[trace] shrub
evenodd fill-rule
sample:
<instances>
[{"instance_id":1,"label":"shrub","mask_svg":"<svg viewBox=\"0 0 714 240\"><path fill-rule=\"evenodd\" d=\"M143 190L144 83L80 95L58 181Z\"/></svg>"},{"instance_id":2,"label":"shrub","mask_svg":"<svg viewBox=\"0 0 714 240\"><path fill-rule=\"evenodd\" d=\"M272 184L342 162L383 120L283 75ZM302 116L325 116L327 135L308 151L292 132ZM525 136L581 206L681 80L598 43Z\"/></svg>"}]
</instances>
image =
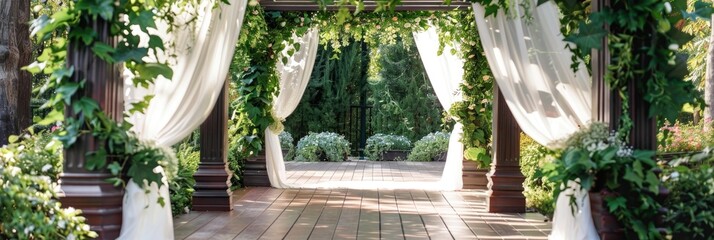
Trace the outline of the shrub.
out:
<instances>
[{"instance_id":1,"label":"shrub","mask_svg":"<svg viewBox=\"0 0 714 240\"><path fill-rule=\"evenodd\" d=\"M714 191L714 170L712 156L710 152L706 152L690 158L684 158L672 161L672 168L666 169L665 177L663 177L665 186L671 191L664 205L668 210L667 214L665 218L666 225L671 227L672 235L673 239L711 239L711 233L714 233Z\"/></svg>"},{"instance_id":2,"label":"shrub","mask_svg":"<svg viewBox=\"0 0 714 240\"><path fill-rule=\"evenodd\" d=\"M552 219L555 203L553 197L553 184L545 177L536 175L537 170L543 167L546 162L551 161L552 155L552 151L536 142L525 134L521 134L520 152L521 156L520 164L522 174L526 177L523 183L524 191L524 195L526 198L526 206L533 209L542 214Z\"/></svg>"},{"instance_id":3,"label":"shrub","mask_svg":"<svg viewBox=\"0 0 714 240\"><path fill-rule=\"evenodd\" d=\"M414 147L410 153L407 157L409 161L430 161L438 155L447 152L449 143L450 134L445 132L435 132L427 135L422 138L414 143Z\"/></svg>"},{"instance_id":4,"label":"shrub","mask_svg":"<svg viewBox=\"0 0 714 240\"><path fill-rule=\"evenodd\" d=\"M671 125L667 123L660 129L660 133L658 133L658 143L659 141L658 151L663 152L689 152L702 150L706 146L710 146L714 145L714 127L711 120L704 120L696 124L675 122L677 123Z\"/></svg>"},{"instance_id":5,"label":"shrub","mask_svg":"<svg viewBox=\"0 0 714 240\"><path fill-rule=\"evenodd\" d=\"M173 178L169 184L169 189L172 211L173 216L177 216L181 214L188 213L192 205L192 197L194 190L195 181L193 175L197 170L200 159L200 152L195 149L189 142L182 142L176 149L176 156L178 160L178 174Z\"/></svg>"},{"instance_id":6,"label":"shrub","mask_svg":"<svg viewBox=\"0 0 714 240\"><path fill-rule=\"evenodd\" d=\"M341 135L330 132L324 132L320 133L310 133L299 141L297 145L297 150L295 160L298 161L344 161L349 153L350 147L349 149L350 143Z\"/></svg>"},{"instance_id":7,"label":"shrub","mask_svg":"<svg viewBox=\"0 0 714 240\"><path fill-rule=\"evenodd\" d=\"M285 131L284 131L279 134L281 149L286 150L288 150L288 153L284 156L284 160L288 161L293 159L295 154L295 149L294 140L292 136L289 132Z\"/></svg>"},{"instance_id":8,"label":"shrub","mask_svg":"<svg viewBox=\"0 0 714 240\"><path fill-rule=\"evenodd\" d=\"M383 134L377 134L370 137L366 140L365 153L367 157L371 160L377 160L381 159L383 154L388 151L393 150L409 150L411 147L411 141L404 136Z\"/></svg>"},{"instance_id":9,"label":"shrub","mask_svg":"<svg viewBox=\"0 0 714 240\"><path fill-rule=\"evenodd\" d=\"M46 135L33 136L25 135L20 143L13 139L10 144L0 148L0 239L80 239L97 237L96 233L91 231L79 211L72 208L62 208L60 203L57 199L57 191L59 187L56 181L57 175L62 169L56 167L61 165L61 145L57 143Z\"/></svg>"}]
</instances>

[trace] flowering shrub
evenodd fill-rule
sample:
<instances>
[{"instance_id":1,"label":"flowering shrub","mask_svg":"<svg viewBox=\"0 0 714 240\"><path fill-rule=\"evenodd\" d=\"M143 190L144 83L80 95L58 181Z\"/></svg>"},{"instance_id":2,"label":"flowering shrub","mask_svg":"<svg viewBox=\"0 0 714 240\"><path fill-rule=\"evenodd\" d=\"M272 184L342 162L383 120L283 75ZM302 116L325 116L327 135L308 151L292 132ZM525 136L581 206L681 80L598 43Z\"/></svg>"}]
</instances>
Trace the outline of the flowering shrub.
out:
<instances>
[{"instance_id":1,"label":"flowering shrub","mask_svg":"<svg viewBox=\"0 0 714 240\"><path fill-rule=\"evenodd\" d=\"M570 136L562 145L562 151L555 160L546 164L541 171L557 186L567 186L577 188L573 191L588 190L606 190L613 193L605 198L609 212L616 216L626 230L626 239L662 239L661 235L654 223L661 205L654 199L659 193L660 180L653 171L657 166L653 158L655 151L634 150L626 145L621 136L614 132L608 132L608 125L600 123L593 123ZM577 202L574 195L570 195L570 201L572 208L577 209ZM554 192L555 198L564 188L556 188ZM568 182L578 182L579 186L572 184Z\"/></svg>"},{"instance_id":2,"label":"flowering shrub","mask_svg":"<svg viewBox=\"0 0 714 240\"><path fill-rule=\"evenodd\" d=\"M294 158L295 150L294 140L292 136L289 132L284 131L279 134L280 145L283 150L288 150L288 153L284 156L284 160L291 160Z\"/></svg>"},{"instance_id":3,"label":"flowering shrub","mask_svg":"<svg viewBox=\"0 0 714 240\"><path fill-rule=\"evenodd\" d=\"M677 122L671 126L668 122L661 128L658 137L659 144L658 151L663 152L690 152L702 150L705 147L714 145L714 127L711 119L701 121L697 124L690 124Z\"/></svg>"},{"instance_id":4,"label":"flowering shrub","mask_svg":"<svg viewBox=\"0 0 714 240\"><path fill-rule=\"evenodd\" d=\"M377 160L381 159L383 154L387 151L394 150L409 150L411 147L411 141L404 136L383 134L377 134L372 136L366 140L365 153L367 157L371 160Z\"/></svg>"},{"instance_id":5,"label":"flowering shrub","mask_svg":"<svg viewBox=\"0 0 714 240\"><path fill-rule=\"evenodd\" d=\"M17 138L11 139L10 144L0 149L0 239L81 239L97 237L96 233L91 231L79 211L72 208L62 208L57 198L58 185L56 181L58 174L61 170L61 145L45 135L36 136L24 135L19 143Z\"/></svg>"},{"instance_id":6,"label":"flowering shrub","mask_svg":"<svg viewBox=\"0 0 714 240\"><path fill-rule=\"evenodd\" d=\"M435 132L427 135L422 138L414 143L414 147L411 152L407 157L409 161L430 161L434 158L440 154L447 152L449 143L450 134L445 132Z\"/></svg>"},{"instance_id":7,"label":"flowering shrub","mask_svg":"<svg viewBox=\"0 0 714 240\"><path fill-rule=\"evenodd\" d=\"M714 160L712 149L707 148L703 152L690 157L686 157L674 160L665 167L665 173L663 179L666 187L670 190L670 194L667 199L664 205L668 210L665 220L665 224L671 227L672 239L711 239L711 235L714 231L714 190L714 168L712 164Z\"/></svg>"},{"instance_id":8,"label":"flowering shrub","mask_svg":"<svg viewBox=\"0 0 714 240\"><path fill-rule=\"evenodd\" d=\"M297 145L297 150L295 160L298 161L344 161L347 157L350 150L350 143L341 135L330 132L324 132L320 133L311 133L301 139L300 140Z\"/></svg>"}]
</instances>

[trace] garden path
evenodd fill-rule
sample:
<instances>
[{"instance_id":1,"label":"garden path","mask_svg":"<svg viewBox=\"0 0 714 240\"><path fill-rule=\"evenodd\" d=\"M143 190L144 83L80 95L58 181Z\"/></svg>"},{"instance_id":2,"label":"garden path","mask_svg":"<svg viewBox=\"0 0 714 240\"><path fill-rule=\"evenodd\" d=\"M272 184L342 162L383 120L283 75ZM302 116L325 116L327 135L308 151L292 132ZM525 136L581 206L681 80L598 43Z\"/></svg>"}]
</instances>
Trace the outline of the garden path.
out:
<instances>
[{"instance_id":1,"label":"garden path","mask_svg":"<svg viewBox=\"0 0 714 240\"><path fill-rule=\"evenodd\" d=\"M175 239L182 239L547 239L551 224L541 215L536 213L514 214L493 214L486 211L486 196L484 191L467 191L443 192L426 190L377 188L371 189L280 189L260 187L252 187L234 191L234 210L227 212L192 212L174 219ZM385 181L435 181L439 179L444 163L392 162L372 162L352 161L340 163L287 163L289 180L293 182L314 183L327 180L333 181L340 180L355 182L361 180L378 182Z\"/></svg>"}]
</instances>

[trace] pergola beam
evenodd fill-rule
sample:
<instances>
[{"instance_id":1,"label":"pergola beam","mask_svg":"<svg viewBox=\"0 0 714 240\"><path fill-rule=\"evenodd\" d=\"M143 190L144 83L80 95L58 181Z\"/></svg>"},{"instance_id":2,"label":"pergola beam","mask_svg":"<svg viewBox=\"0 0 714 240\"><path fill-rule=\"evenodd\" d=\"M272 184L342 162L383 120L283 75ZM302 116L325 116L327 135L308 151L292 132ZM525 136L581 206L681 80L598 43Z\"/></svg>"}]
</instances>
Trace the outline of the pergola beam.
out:
<instances>
[{"instance_id":1,"label":"pergola beam","mask_svg":"<svg viewBox=\"0 0 714 240\"><path fill-rule=\"evenodd\" d=\"M444 4L444 2L439 0L403 0L399 5L395 7L395 11L445 11L457 9L461 9L465 10L472 4L464 1L454 1L449 5ZM309 0L261 0L260 5L267 11L320 11L322 9L316 2ZM364 1L364 11L374 11L377 7L376 1ZM325 6L325 10L332 11L338 10L339 7L334 5ZM355 6L348 6L349 10L354 10Z\"/></svg>"}]
</instances>

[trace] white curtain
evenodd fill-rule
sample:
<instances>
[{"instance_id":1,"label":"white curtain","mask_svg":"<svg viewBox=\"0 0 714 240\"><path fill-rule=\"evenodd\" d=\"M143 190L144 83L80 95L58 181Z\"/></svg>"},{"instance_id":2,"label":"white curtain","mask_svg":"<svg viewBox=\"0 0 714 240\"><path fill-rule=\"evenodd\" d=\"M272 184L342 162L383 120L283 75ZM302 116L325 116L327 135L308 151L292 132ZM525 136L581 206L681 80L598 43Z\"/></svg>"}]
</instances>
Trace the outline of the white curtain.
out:
<instances>
[{"instance_id":1,"label":"white curtain","mask_svg":"<svg viewBox=\"0 0 714 240\"><path fill-rule=\"evenodd\" d=\"M148 94L154 96L145 114L133 114L128 121L134 124L133 131L139 139L167 149L187 136L203 122L212 109L224 84L241 27L247 0L229 0L230 5L222 4L214 9L213 1L203 1L197 9L198 17L194 23L177 28L173 32L168 33L166 24L160 24L156 32L165 42L174 44L172 53L157 53L156 57L163 61L170 60L173 73L172 79L159 78L148 89L133 87L131 74L125 71L125 97L127 110L131 108L130 103L141 99ZM168 186L163 186L160 190L155 183L151 184L149 193L130 180L127 185L123 205L123 217L122 230L119 239L173 239L173 222L169 200ZM176 22L189 22L192 16L183 15ZM163 207L156 203L160 195L167 204ZM171 54L175 54L175 58L166 58Z\"/></svg>"},{"instance_id":2,"label":"white curtain","mask_svg":"<svg viewBox=\"0 0 714 240\"><path fill-rule=\"evenodd\" d=\"M562 139L577 131L579 127L589 122L591 118L591 81L584 65L580 64L579 70L574 74L570 67L572 54L567 50L560 31L559 18L560 14L556 5L549 1L537 7L537 0L513 0L508 13L501 11L495 16L485 17L485 9L479 4L473 4L480 37L489 65L509 107L522 130L539 143L549 147L554 147L554 142ZM587 191L577 193L563 192L557 200L551 239L598 239L591 217ZM573 216L567 194L575 194L578 199L579 209Z\"/></svg>"},{"instance_id":3,"label":"white curtain","mask_svg":"<svg viewBox=\"0 0 714 240\"><path fill-rule=\"evenodd\" d=\"M274 98L272 111L274 116L278 122L274 125L280 127L272 127L265 130L266 166L268 175L271 185L276 188L292 188L297 187L287 183L286 179L285 166L278 135L282 130L281 122L293 112L299 103L307 86L315 61L319 39L318 30L313 28L300 37L293 35L294 41L300 45L299 49L291 56L289 56L287 62L278 61L276 70L280 75L280 88L278 96ZM288 50L293 49L292 45L283 50L283 55L287 55Z\"/></svg>"},{"instance_id":4,"label":"white curtain","mask_svg":"<svg viewBox=\"0 0 714 240\"><path fill-rule=\"evenodd\" d=\"M463 71L464 60L458 56L450 53L453 46L446 46L442 54L438 56L439 40L435 27L432 27L425 31L413 33L414 39L426 71L433 88L444 110L448 111L453 103L458 102L462 100L462 95L460 91L460 85L463 81ZM463 153L464 150L463 145L460 141L463 131L461 123L456 123L451 133L446 161L440 182L438 183L441 190L457 190L462 189L463 185L462 175ZM453 47L458 48L458 43L454 43Z\"/></svg>"}]
</instances>

